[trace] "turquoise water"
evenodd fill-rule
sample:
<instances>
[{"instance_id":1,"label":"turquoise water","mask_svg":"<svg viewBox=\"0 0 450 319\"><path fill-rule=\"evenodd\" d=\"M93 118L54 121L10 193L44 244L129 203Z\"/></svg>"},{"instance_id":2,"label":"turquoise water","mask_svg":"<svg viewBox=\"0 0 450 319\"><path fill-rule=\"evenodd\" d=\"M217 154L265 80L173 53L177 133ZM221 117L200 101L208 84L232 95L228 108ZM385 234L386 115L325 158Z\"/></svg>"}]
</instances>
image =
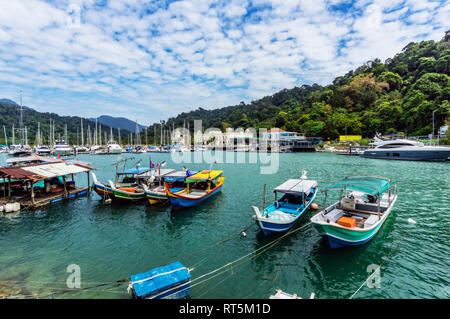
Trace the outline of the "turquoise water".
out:
<instances>
[{"instance_id":1,"label":"turquoise water","mask_svg":"<svg viewBox=\"0 0 450 319\"><path fill-rule=\"evenodd\" d=\"M188 210L172 211L169 205L150 205L146 203L104 205L97 194L61 203L36 211L0 216L0 295L26 296L35 295L43 297L55 292L54 298L130 298L126 291L127 283L61 294L60 289L66 289L67 269L68 264L78 264L81 270L81 286L114 281L177 260L193 270L191 274L196 278L243 256L279 237L275 236L264 237L252 220L251 205L262 206L263 185L267 183L267 202L273 201L272 189L288 178L299 177L303 168L308 171L308 178L317 180L322 187L346 175L365 174L388 176L398 185L398 198L391 215L377 236L364 246L346 249L332 250L311 225L307 225L255 258L245 258L223 273L192 288L191 298L267 298L278 289L306 298L314 291L316 298L349 298L368 277L367 267L371 264L381 264L392 251L391 256L381 269L381 288L363 287L354 298L450 298L450 222L449 218L450 198L450 163L434 163L378 160L322 153L279 153L279 169L276 174L260 175L260 163L217 163L214 168L223 169L227 177L222 191L199 206ZM102 156L80 155L79 159L89 161L97 168L96 175L101 182L114 179L114 166L117 156ZM171 154L122 154L122 158L133 157L144 166L151 156L153 161L167 160L167 168L209 169L209 164L172 164ZM314 212L310 211L299 222L297 226L305 225ZM80 174L76 180L79 185L87 184L86 174ZM320 192L315 202L322 208L324 197ZM328 205L340 194L330 194L328 198ZM244 237L239 235L240 230L250 225ZM412 217L418 224L412 225L406 221ZM0 159L0 165L7 159L4 155ZM215 157L221 158L223 153L216 153ZM228 241L217 243L230 237Z\"/></svg>"}]
</instances>

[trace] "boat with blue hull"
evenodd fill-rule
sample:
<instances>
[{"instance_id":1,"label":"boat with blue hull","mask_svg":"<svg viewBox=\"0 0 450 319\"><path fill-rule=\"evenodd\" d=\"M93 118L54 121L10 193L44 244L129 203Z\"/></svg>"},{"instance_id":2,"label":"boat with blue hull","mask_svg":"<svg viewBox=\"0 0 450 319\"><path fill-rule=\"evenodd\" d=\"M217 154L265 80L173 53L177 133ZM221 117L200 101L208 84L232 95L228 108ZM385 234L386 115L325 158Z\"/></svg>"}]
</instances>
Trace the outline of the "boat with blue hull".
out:
<instances>
[{"instance_id":1,"label":"boat with blue hull","mask_svg":"<svg viewBox=\"0 0 450 319\"><path fill-rule=\"evenodd\" d=\"M390 179L384 177L372 176L349 176L333 185L328 186L324 189L325 195L330 190L338 190L342 191L340 199L336 202L311 218L312 224L318 231L328 242L331 248L339 248L347 246L357 246L365 244L377 234L389 216L393 206L397 199L397 187L391 183Z\"/></svg>"},{"instance_id":2,"label":"boat with blue hull","mask_svg":"<svg viewBox=\"0 0 450 319\"><path fill-rule=\"evenodd\" d=\"M188 297L190 293L191 276L188 269L178 261L173 263L152 269L146 272L130 276L129 290L131 290L133 297L139 299L180 299Z\"/></svg>"},{"instance_id":3,"label":"boat with blue hull","mask_svg":"<svg viewBox=\"0 0 450 319\"><path fill-rule=\"evenodd\" d=\"M172 207L176 209L197 206L207 199L221 190L225 177L223 175L223 171L215 170L202 170L195 174L190 175L188 171L185 182L187 187L180 191L175 192L175 191L171 189L170 185L165 182L165 186Z\"/></svg>"},{"instance_id":4,"label":"boat with blue hull","mask_svg":"<svg viewBox=\"0 0 450 319\"><path fill-rule=\"evenodd\" d=\"M289 179L274 189L275 197L275 201L261 212L258 207L252 206L253 210L255 214L253 218L257 223L265 235L276 233L285 232L295 225L295 224L303 213L310 207L316 196L318 188L318 183L314 180L307 180L306 175L306 171L304 171L301 179ZM284 194L278 201L277 199L278 193Z\"/></svg>"}]
</instances>

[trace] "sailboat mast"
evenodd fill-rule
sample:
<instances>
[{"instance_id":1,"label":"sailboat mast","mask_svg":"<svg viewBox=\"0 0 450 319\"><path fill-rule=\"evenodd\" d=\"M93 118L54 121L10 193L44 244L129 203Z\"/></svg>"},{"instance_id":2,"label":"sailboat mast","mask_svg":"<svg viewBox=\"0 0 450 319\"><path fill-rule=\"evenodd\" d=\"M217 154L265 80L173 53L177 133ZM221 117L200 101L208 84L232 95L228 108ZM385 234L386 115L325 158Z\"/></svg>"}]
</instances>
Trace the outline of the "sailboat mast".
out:
<instances>
[{"instance_id":1,"label":"sailboat mast","mask_svg":"<svg viewBox=\"0 0 450 319\"><path fill-rule=\"evenodd\" d=\"M64 139L65 142L68 146L69 144L69 142L67 138L67 124L65 124Z\"/></svg>"},{"instance_id":2,"label":"sailboat mast","mask_svg":"<svg viewBox=\"0 0 450 319\"><path fill-rule=\"evenodd\" d=\"M3 125L4 135L5 141L5 145L8 146L8 141L6 131L5 125Z\"/></svg>"},{"instance_id":3,"label":"sailboat mast","mask_svg":"<svg viewBox=\"0 0 450 319\"><path fill-rule=\"evenodd\" d=\"M94 145L98 145L97 136L98 129L97 126L97 117L95 123L94 139Z\"/></svg>"},{"instance_id":4,"label":"sailboat mast","mask_svg":"<svg viewBox=\"0 0 450 319\"><path fill-rule=\"evenodd\" d=\"M83 125L83 121L82 117L80 117L81 121L81 146L84 146L84 138Z\"/></svg>"},{"instance_id":5,"label":"sailboat mast","mask_svg":"<svg viewBox=\"0 0 450 319\"><path fill-rule=\"evenodd\" d=\"M22 99L22 90L20 90L20 119L19 123L20 129L20 141L21 147L23 147L24 139L23 122L23 116Z\"/></svg>"}]
</instances>

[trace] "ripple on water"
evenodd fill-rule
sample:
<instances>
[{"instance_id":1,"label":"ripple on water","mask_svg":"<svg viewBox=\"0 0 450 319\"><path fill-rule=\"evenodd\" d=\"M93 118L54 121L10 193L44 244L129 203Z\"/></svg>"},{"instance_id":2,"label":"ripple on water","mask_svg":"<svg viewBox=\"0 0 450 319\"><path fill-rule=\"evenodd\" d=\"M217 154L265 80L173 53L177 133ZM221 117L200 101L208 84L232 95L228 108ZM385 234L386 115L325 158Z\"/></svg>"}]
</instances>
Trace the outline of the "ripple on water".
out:
<instances>
[{"instance_id":1,"label":"ripple on water","mask_svg":"<svg viewBox=\"0 0 450 319\"><path fill-rule=\"evenodd\" d=\"M82 284L112 281L180 259L186 266L195 268L191 275L195 278L237 259L274 240L277 236L263 237L255 225L248 229L246 237L239 236L239 232L248 225L253 225L251 205L262 206L263 185L267 183L267 203L273 200L272 188L288 178L298 177L303 169L307 169L309 179L317 179L321 188L347 175L363 175L370 174L391 177L398 186L398 199L390 217L375 238L362 247L332 250L313 227L309 226L286 238L263 254L234 266L232 270L193 288L191 294L192 298L266 298L278 288L305 298L314 292L317 298L349 298L371 274L367 270L370 264L381 264L390 254L390 258L381 268L381 288L363 287L354 298L449 298L449 239L450 176L449 163L430 163L374 160L330 154L293 154L279 154L280 170L274 175L259 175L260 164L216 164L217 168L223 168L227 177L222 192L194 209L174 211L167 205L150 206L145 202L128 205L119 204L103 205L96 194L31 212L0 216L0 241L5 244L0 251L0 295L5 292L1 282L12 278L22 284L11 287L11 292L24 294L47 293L56 287L64 286L68 275L66 266L73 263L80 265L82 274ZM105 181L114 177L114 162L116 157L82 155L78 157L93 163L99 180ZM83 291L57 297L110 298L130 298L123 286L110 290ZM136 160L167 161L167 167L182 168L183 164L172 164L169 154L133 154ZM329 193L328 204L337 199L338 193ZM323 205L324 196L320 191L315 202ZM191 170L205 168L200 164L188 164ZM307 223L310 216L317 212L310 212L298 225ZM82 185L86 182L83 175L75 181ZM213 244L237 234L234 238L217 245ZM409 225L408 218L416 219L417 225ZM7 158L0 156L0 163ZM391 251L400 242L398 249Z\"/></svg>"}]
</instances>

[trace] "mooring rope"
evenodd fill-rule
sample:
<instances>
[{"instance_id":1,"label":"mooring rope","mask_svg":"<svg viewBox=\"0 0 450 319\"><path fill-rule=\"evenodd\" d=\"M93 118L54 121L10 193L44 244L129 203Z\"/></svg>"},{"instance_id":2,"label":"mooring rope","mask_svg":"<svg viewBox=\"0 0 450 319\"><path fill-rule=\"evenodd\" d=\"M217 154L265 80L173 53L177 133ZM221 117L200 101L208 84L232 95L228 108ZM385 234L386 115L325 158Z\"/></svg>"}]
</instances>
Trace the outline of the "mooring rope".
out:
<instances>
[{"instance_id":1,"label":"mooring rope","mask_svg":"<svg viewBox=\"0 0 450 319\"><path fill-rule=\"evenodd\" d=\"M122 279L110 282L96 283L94 285L86 287L74 289L58 288L56 289L58 294L70 293L74 293L83 290L94 290L99 287L118 284L129 281L131 279L128 277ZM251 228L256 223L249 224L243 229L236 233L226 238L208 246L197 250L183 256L177 259L186 258L192 256L226 242L240 235L244 232ZM24 286L27 283L37 283L42 284L57 283L59 282L41 282L19 281L0 281L0 282L12 284L13 283L23 283ZM193 267L198 267L198 264L203 264L207 258L203 258L203 259ZM34 296L38 297L41 295L26 295L29 296ZM53 294L45 295L41 297L45 297L50 296ZM17 296L11 296L12 299ZM10 296L5 297L9 298Z\"/></svg>"},{"instance_id":2,"label":"mooring rope","mask_svg":"<svg viewBox=\"0 0 450 319\"><path fill-rule=\"evenodd\" d=\"M398 242L390 251L387 256L383 261L373 272L373 273L368 276L368 277L362 284L349 298L349 299L353 299L353 298L366 284L378 271L390 258L392 256L393 252L397 250L399 246L402 242L402 240L409 232L412 228L409 228L401 237L398 241Z\"/></svg>"},{"instance_id":3,"label":"mooring rope","mask_svg":"<svg viewBox=\"0 0 450 319\"><path fill-rule=\"evenodd\" d=\"M220 275L229 271L233 271L233 265L235 268L243 264L250 262L252 258L256 258L278 244L281 240L290 235L310 225L312 223L308 221L308 223L289 231L281 236L268 243L253 251L243 256L238 258L231 262L229 262L220 267L198 277L186 283L179 286L180 287L187 286L187 287L176 291L166 296L167 297L171 296L180 292L184 290L189 289L208 281ZM168 289L158 293L158 295L163 294L172 289ZM202 280L198 282L196 281L213 274L214 275L208 278ZM247 260L244 259L250 256L251 257ZM239 263L236 262L242 261ZM229 278L229 276L225 278ZM237 263L236 265L233 264Z\"/></svg>"}]
</instances>

